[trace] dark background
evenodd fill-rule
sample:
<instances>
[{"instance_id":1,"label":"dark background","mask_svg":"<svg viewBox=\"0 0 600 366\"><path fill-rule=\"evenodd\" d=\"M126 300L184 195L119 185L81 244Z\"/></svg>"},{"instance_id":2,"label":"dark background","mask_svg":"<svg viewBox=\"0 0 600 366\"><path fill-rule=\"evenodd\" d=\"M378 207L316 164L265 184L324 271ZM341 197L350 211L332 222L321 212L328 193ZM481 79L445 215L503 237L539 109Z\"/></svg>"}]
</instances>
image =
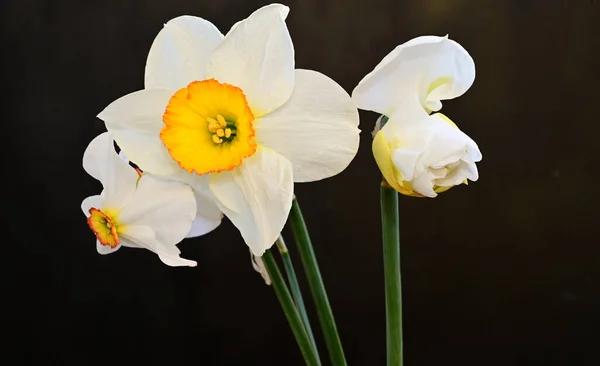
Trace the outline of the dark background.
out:
<instances>
[{"instance_id":1,"label":"dark background","mask_svg":"<svg viewBox=\"0 0 600 366\"><path fill-rule=\"evenodd\" d=\"M292 8L287 23L295 45L297 67L323 71L349 91L395 46L421 34L450 35L472 54L478 71L474 86L462 97L445 103L443 111L477 142L483 153L478 182L446 192L434 200L400 197L406 365L598 365L600 336L600 241L597 236L599 165L598 117L600 36L600 4L591 0L394 0L384 1L301 0L285 2ZM101 186L81 169L82 154L89 141L105 129L95 115L116 98L143 87L144 62L151 43L164 22L183 13L210 19L223 32L266 2L245 0L75 1L14 0L0 4L1 33L3 177L1 255L3 274L1 359L5 365L131 364L264 365L302 365L302 360L274 294L251 269L248 251L236 229L227 219L214 233L182 243L183 256L198 261L197 268L169 268L149 251L125 249L109 256L99 256L79 205L85 197L99 192ZM371 134L376 114L361 112L361 146L355 161L341 175L319 182L295 186L309 226L350 365L383 365L385 361L385 332L378 192L380 176L370 153Z\"/></svg>"}]
</instances>

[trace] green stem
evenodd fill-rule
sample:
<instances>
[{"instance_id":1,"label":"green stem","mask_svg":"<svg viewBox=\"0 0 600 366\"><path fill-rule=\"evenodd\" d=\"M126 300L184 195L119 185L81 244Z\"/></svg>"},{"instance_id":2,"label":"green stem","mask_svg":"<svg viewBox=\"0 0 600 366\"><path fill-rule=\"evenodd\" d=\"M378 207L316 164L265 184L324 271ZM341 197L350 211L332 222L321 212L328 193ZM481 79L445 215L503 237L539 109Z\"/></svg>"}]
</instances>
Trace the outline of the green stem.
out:
<instances>
[{"instance_id":1,"label":"green stem","mask_svg":"<svg viewBox=\"0 0 600 366\"><path fill-rule=\"evenodd\" d=\"M294 301L302 319L307 333L309 337L315 352L318 357L318 351L312 330L305 306L303 298L290 254L285 244L283 237L280 235L277 240L276 244L279 250L287 275L290 288Z\"/></svg>"},{"instance_id":2,"label":"green stem","mask_svg":"<svg viewBox=\"0 0 600 366\"><path fill-rule=\"evenodd\" d=\"M385 286L386 316L387 321L386 330L387 365L390 366L403 366L402 317L401 281L400 262L399 223L398 198L398 193L385 182L381 185L381 212L384 266Z\"/></svg>"},{"instance_id":3,"label":"green stem","mask_svg":"<svg viewBox=\"0 0 600 366\"><path fill-rule=\"evenodd\" d=\"M289 218L289 222L298 247L299 254L306 274L311 292L313 298L328 351L333 366L338 366L347 365L342 346L337 330L333 314L331 309L312 245L300 208L296 199L294 198Z\"/></svg>"},{"instance_id":4,"label":"green stem","mask_svg":"<svg viewBox=\"0 0 600 366\"><path fill-rule=\"evenodd\" d=\"M303 326L302 320L295 307L294 303L285 283L285 281L270 250L267 250L262 257L263 262L268 272L272 282L273 287L290 326L306 363L308 366L320 366L321 364L316 354L313 349L310 340Z\"/></svg>"}]
</instances>

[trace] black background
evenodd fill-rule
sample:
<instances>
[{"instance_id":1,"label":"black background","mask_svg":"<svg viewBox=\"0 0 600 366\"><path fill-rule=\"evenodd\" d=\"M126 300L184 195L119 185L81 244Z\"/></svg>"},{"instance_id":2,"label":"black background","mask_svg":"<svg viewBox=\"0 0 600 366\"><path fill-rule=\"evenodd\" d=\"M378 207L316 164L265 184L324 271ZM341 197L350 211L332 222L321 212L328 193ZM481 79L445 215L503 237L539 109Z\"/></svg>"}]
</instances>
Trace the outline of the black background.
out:
<instances>
[{"instance_id":1,"label":"black background","mask_svg":"<svg viewBox=\"0 0 600 366\"><path fill-rule=\"evenodd\" d=\"M445 103L443 111L477 142L483 153L479 182L453 189L433 200L400 197L406 365L600 365L600 241L597 236L599 165L598 125L600 8L595 0L394 0L384 1L300 0L285 2L292 8L287 23L295 46L297 67L323 71L349 91L395 46L421 34L450 35L472 54L478 71L474 86L462 97ZM2 1L0 6L1 33L3 177L1 255L3 270L2 357L5 365L134 364L263 365L302 365L302 360L273 292L251 268L248 251L236 229L227 219L215 232L180 244L184 257L198 261L197 268L169 268L149 251L126 249L109 256L99 256L79 205L85 197L99 192L101 186L81 169L82 154L89 141L105 129L95 115L116 98L142 88L145 59L153 39L166 21L183 13L210 19L222 32L266 2L245 0L94 1ZM375 114L361 111L361 146L355 161L342 174L322 182L295 185L312 236L350 365L384 365L385 335L378 192L380 177L369 150Z\"/></svg>"}]
</instances>

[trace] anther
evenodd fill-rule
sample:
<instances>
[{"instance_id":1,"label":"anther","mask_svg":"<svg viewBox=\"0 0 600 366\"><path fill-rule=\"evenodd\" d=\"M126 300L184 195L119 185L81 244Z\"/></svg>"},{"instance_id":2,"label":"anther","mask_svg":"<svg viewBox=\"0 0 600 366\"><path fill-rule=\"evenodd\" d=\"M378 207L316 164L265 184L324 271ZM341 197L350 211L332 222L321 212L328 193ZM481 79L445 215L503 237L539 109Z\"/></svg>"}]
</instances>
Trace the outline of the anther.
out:
<instances>
[{"instance_id":1,"label":"anther","mask_svg":"<svg viewBox=\"0 0 600 366\"><path fill-rule=\"evenodd\" d=\"M217 121L220 127L222 128L226 127L227 123L223 116L219 114L216 116L217 120Z\"/></svg>"},{"instance_id":2,"label":"anther","mask_svg":"<svg viewBox=\"0 0 600 366\"><path fill-rule=\"evenodd\" d=\"M207 118L209 132L216 132L220 127L218 121L214 119L209 117L210 118Z\"/></svg>"},{"instance_id":3,"label":"anther","mask_svg":"<svg viewBox=\"0 0 600 366\"><path fill-rule=\"evenodd\" d=\"M228 138L230 137L232 132L230 128L226 128L224 132L225 133L225 137Z\"/></svg>"},{"instance_id":4,"label":"anther","mask_svg":"<svg viewBox=\"0 0 600 366\"><path fill-rule=\"evenodd\" d=\"M223 137L225 134L224 130L221 128L217 130L216 133L218 137Z\"/></svg>"},{"instance_id":5,"label":"anther","mask_svg":"<svg viewBox=\"0 0 600 366\"><path fill-rule=\"evenodd\" d=\"M212 139L214 143L219 144L223 142L223 139L222 139L218 136L215 134L213 136L212 134Z\"/></svg>"}]
</instances>

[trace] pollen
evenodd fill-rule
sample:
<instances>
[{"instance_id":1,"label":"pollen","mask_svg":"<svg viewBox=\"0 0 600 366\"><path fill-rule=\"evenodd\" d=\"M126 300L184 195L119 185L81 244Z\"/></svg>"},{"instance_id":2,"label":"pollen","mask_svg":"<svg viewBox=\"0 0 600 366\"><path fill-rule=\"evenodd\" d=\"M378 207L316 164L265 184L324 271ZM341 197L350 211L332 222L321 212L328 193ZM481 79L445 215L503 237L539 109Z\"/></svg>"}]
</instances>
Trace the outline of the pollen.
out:
<instances>
[{"instance_id":1,"label":"pollen","mask_svg":"<svg viewBox=\"0 0 600 366\"><path fill-rule=\"evenodd\" d=\"M196 81L177 91L171 98L163 116L164 127L161 132L160 137L172 158L185 170L199 174L204 174L233 169L241 165L244 159L254 154L257 148L253 123L254 116L241 89L235 86L219 82L213 79L201 81Z\"/></svg>"},{"instance_id":2,"label":"pollen","mask_svg":"<svg viewBox=\"0 0 600 366\"><path fill-rule=\"evenodd\" d=\"M115 248L120 242L117 231L117 225L112 216L96 208L90 208L89 212L90 216L87 220L89 226L96 236L98 240L102 245L112 247L110 248Z\"/></svg>"}]
</instances>

